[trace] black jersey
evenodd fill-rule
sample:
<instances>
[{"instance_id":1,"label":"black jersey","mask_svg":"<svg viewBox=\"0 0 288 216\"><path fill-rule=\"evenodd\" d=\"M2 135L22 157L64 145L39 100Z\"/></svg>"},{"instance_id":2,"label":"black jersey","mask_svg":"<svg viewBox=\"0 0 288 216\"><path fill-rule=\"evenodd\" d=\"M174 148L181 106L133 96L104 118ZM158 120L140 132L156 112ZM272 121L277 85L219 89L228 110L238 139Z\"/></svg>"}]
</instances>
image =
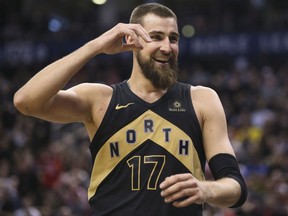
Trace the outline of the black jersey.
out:
<instances>
[{"instance_id":1,"label":"black jersey","mask_svg":"<svg viewBox=\"0 0 288 216\"><path fill-rule=\"evenodd\" d=\"M202 142L201 130L191 100L190 85L177 83L164 95L157 101L153 103L147 103L131 91L126 81L113 85L113 95L103 120L90 145L93 162L93 166L88 194L89 202L95 216L172 216L179 215L183 216L202 215L202 205L195 204L182 208L177 208L170 204L166 204L160 194L159 184L168 176L181 173L191 173L199 180L204 180L205 157Z\"/></svg>"}]
</instances>

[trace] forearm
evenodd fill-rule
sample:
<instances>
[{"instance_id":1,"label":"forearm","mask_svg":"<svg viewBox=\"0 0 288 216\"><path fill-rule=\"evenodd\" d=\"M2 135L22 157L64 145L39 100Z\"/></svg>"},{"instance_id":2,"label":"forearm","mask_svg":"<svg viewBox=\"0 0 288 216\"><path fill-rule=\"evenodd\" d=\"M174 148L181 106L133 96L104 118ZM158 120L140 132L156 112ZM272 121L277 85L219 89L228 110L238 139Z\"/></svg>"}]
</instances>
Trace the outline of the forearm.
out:
<instances>
[{"instance_id":1,"label":"forearm","mask_svg":"<svg viewBox=\"0 0 288 216\"><path fill-rule=\"evenodd\" d=\"M52 97L56 95L79 70L93 57L99 53L99 51L97 48L97 39L89 42L70 54L52 63L43 69L39 72L33 77L21 88L15 93L14 98L14 103L18 110L25 114L28 114L34 110L39 109L45 105Z\"/></svg>"},{"instance_id":2,"label":"forearm","mask_svg":"<svg viewBox=\"0 0 288 216\"><path fill-rule=\"evenodd\" d=\"M215 181L211 181L203 182L203 186L205 187L205 193L206 200L204 201L210 205L217 207L230 207L234 205L239 199L241 192L240 186L237 181L231 178L225 178Z\"/></svg>"},{"instance_id":3,"label":"forearm","mask_svg":"<svg viewBox=\"0 0 288 216\"><path fill-rule=\"evenodd\" d=\"M227 199L232 196L232 199L235 195L238 199L228 207L238 207L244 204L247 198L247 187L244 180L239 168L238 163L235 156L230 154L224 153L219 153L214 156L210 159L208 163L212 174L215 180L216 180L215 184L220 183L216 189L218 189L218 196L223 196L223 197L227 196ZM224 189L221 188L224 187ZM219 200L222 201L222 199Z\"/></svg>"}]
</instances>

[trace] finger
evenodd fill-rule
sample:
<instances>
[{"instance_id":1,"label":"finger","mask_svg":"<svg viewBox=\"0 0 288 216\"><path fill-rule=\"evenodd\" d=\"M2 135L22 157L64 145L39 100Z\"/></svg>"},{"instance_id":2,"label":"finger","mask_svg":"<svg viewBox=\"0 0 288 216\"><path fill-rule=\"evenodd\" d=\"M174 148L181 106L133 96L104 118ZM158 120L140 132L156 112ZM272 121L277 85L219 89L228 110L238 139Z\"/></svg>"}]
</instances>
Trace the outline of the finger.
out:
<instances>
[{"instance_id":1,"label":"finger","mask_svg":"<svg viewBox=\"0 0 288 216\"><path fill-rule=\"evenodd\" d=\"M185 174L179 174L173 175L169 177L166 177L164 181L160 184L160 189L162 189L162 190L169 187L174 184L178 182L180 182L185 181L191 178L193 178L192 174L188 173L183 173Z\"/></svg>"},{"instance_id":2,"label":"finger","mask_svg":"<svg viewBox=\"0 0 288 216\"><path fill-rule=\"evenodd\" d=\"M161 196L166 198L167 197L172 195L180 191L185 188L186 188L188 187L184 185L188 184L185 182L178 182L174 184L173 184L168 187L167 187L161 191Z\"/></svg>"},{"instance_id":3,"label":"finger","mask_svg":"<svg viewBox=\"0 0 288 216\"><path fill-rule=\"evenodd\" d=\"M191 179L187 181L179 182L161 191L161 196L163 197L165 202L169 203L177 201L182 201L180 200L185 199L188 197L193 196L198 193L199 193L199 189L197 183L197 182L192 179Z\"/></svg>"},{"instance_id":4,"label":"finger","mask_svg":"<svg viewBox=\"0 0 288 216\"><path fill-rule=\"evenodd\" d=\"M121 43L123 44L122 51L127 51L143 49L143 47L139 40L141 37L144 41L149 42L151 42L152 41L149 35L146 31L140 24L120 24L119 26L122 28L122 32L123 36L130 38L128 43ZM127 25L128 25L128 29L127 26ZM125 28L122 27L124 26Z\"/></svg>"},{"instance_id":5,"label":"finger","mask_svg":"<svg viewBox=\"0 0 288 216\"><path fill-rule=\"evenodd\" d=\"M127 44L123 42L123 37L129 36L131 39L131 40L136 47L142 47L142 46L139 42L139 36L142 37L147 37L143 31L143 29L139 24L138 26L137 24L138 28L136 28L136 24L126 24L120 23L113 29L116 35L113 35L117 38L122 40L122 44ZM142 30L139 30L140 29ZM144 36L143 35L144 33ZM147 41L147 38L146 39Z\"/></svg>"},{"instance_id":6,"label":"finger","mask_svg":"<svg viewBox=\"0 0 288 216\"><path fill-rule=\"evenodd\" d=\"M153 41L152 40L149 35L147 31L139 24L131 24L131 29L133 29L133 30L136 34L136 35L141 37L144 41L149 42Z\"/></svg>"},{"instance_id":7,"label":"finger","mask_svg":"<svg viewBox=\"0 0 288 216\"><path fill-rule=\"evenodd\" d=\"M129 29L128 32L128 38L130 37L129 41L126 42L129 42L124 44L131 44L135 46L136 47L142 47L142 45L140 44L138 35L133 30Z\"/></svg>"},{"instance_id":8,"label":"finger","mask_svg":"<svg viewBox=\"0 0 288 216\"><path fill-rule=\"evenodd\" d=\"M123 52L128 51L134 51L143 49L143 46L142 45L138 46L137 46L134 44L123 44L122 46L122 50Z\"/></svg>"},{"instance_id":9,"label":"finger","mask_svg":"<svg viewBox=\"0 0 288 216\"><path fill-rule=\"evenodd\" d=\"M166 196L162 196L164 197L164 201L167 203L173 202L175 201L179 201L185 199L190 196L191 196L196 192L193 192L193 189L187 189L185 190L179 190L174 192L176 193L167 194Z\"/></svg>"},{"instance_id":10,"label":"finger","mask_svg":"<svg viewBox=\"0 0 288 216\"><path fill-rule=\"evenodd\" d=\"M173 206L177 207L178 208L185 207L190 205L194 203L199 204L203 204L203 202L202 202L200 197L197 195L193 195L195 196L186 197L188 198L177 201L173 202Z\"/></svg>"},{"instance_id":11,"label":"finger","mask_svg":"<svg viewBox=\"0 0 288 216\"><path fill-rule=\"evenodd\" d=\"M168 188L161 191L161 193L160 193L163 198L168 198L169 202L174 201L177 199L182 198L186 196L190 196L195 194L198 191L197 188L198 187L196 182L192 180L189 181L176 183Z\"/></svg>"}]
</instances>

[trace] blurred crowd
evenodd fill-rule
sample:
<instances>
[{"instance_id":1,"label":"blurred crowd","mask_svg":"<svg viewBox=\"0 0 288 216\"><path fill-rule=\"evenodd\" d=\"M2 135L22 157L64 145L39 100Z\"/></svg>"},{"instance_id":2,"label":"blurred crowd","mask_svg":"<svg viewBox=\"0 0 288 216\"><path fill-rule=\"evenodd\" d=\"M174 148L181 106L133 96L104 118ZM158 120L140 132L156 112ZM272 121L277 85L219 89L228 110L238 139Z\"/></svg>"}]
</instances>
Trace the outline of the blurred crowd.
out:
<instances>
[{"instance_id":1,"label":"blurred crowd","mask_svg":"<svg viewBox=\"0 0 288 216\"><path fill-rule=\"evenodd\" d=\"M266 216L283 215L288 215L288 132L288 65L283 65L278 68L268 65L258 68L243 58L235 59L234 67L228 70L223 68L217 71L206 71L199 67L189 70L192 73L186 79L189 83L193 83L210 86L217 91L223 104L227 116L229 136L238 159L240 163L241 170L249 189L249 195L246 204L241 208L234 211L229 210L226 214L219 215L262 215ZM212 211L212 215L217 215Z\"/></svg>"},{"instance_id":2,"label":"blurred crowd","mask_svg":"<svg viewBox=\"0 0 288 216\"><path fill-rule=\"evenodd\" d=\"M248 200L243 207L235 209L217 209L206 205L204 215L233 216L239 215L248 216L252 215L275 216L288 215L288 76L287 56L281 57L282 61L272 61L269 57L264 60L259 53L259 57L239 56L229 57L225 56L209 59L186 56L180 62L180 81L198 85L208 86L216 90L223 104L227 117L229 136L233 145L249 190ZM87 198L87 188L89 184L91 164L88 139L83 125L76 123L65 125L47 122L34 118L21 115L13 106L13 94L21 86L35 73L51 61L55 56L36 62L4 62L4 54L0 52L0 200L0 216L82 216L90 214ZM179 21L184 23L190 15L197 32L206 34L217 31L227 32L248 31L271 31L284 29L288 22L287 2L279 0L275 1L263 0L228 1L223 0L218 4L214 1L199 1L189 12L189 4L182 0L183 4L174 5L172 1L167 1L180 16ZM0 6L0 24L1 40L0 49L8 42L15 40L49 41L50 43L64 41L73 37L96 35L103 30L96 29L98 19L92 22L87 19L91 14L80 16L85 7L79 7L79 11L61 31L52 32L46 28L51 17L39 16L45 6L30 13L28 6L24 7L24 1L1 1ZM67 86L87 81L110 84L121 81L129 75L131 68L129 56L116 56L90 62ZM130 11L123 11L118 13L119 18L126 18ZM22 3L16 7L13 13L8 12L15 2ZM29 7L33 9L33 0L29 0ZM211 175L207 167L207 178Z\"/></svg>"}]
</instances>

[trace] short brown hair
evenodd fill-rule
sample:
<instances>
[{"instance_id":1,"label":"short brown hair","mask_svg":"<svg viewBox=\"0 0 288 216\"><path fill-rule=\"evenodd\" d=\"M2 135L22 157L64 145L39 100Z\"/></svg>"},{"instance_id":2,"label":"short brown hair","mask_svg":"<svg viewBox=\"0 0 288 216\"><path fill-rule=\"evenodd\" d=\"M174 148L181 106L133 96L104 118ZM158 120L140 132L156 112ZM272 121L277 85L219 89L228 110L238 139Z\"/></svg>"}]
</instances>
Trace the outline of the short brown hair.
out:
<instances>
[{"instance_id":1,"label":"short brown hair","mask_svg":"<svg viewBox=\"0 0 288 216\"><path fill-rule=\"evenodd\" d=\"M143 17L150 13L162 17L166 18L167 17L171 17L175 19L177 23L177 17L173 11L167 7L161 4L157 3L145 3L147 4L142 4L136 7L132 12L130 18L130 23L135 23L142 24Z\"/></svg>"}]
</instances>

